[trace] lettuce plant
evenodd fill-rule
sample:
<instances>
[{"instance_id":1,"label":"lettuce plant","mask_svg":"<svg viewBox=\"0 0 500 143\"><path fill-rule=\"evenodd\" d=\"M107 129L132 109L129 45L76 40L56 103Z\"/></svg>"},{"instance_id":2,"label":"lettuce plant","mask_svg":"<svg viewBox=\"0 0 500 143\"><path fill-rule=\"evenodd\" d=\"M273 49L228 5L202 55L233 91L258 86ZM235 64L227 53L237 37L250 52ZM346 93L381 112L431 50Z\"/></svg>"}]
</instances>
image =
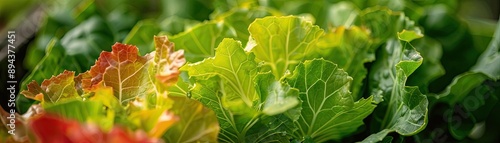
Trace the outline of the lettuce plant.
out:
<instances>
[{"instance_id":1,"label":"lettuce plant","mask_svg":"<svg viewBox=\"0 0 500 143\"><path fill-rule=\"evenodd\" d=\"M107 48L92 48L91 55L73 53L99 41L82 35L99 31L85 28L88 23L103 21L95 17L82 24L83 30L72 30L60 41L56 38L49 40L45 55L25 81L18 103L26 103L19 109L28 111L17 118L19 129L15 137L0 133L0 141L71 142L247 142L399 142L405 141L427 142L449 137L455 141L471 141L481 124L498 125L490 118L499 119L493 113L498 110L498 80L500 76L498 49L500 38L500 23L488 46L471 67L459 68L453 72L442 58L458 50L449 48L458 43L456 37L436 34L433 27L428 25L435 13L425 14L421 11L438 9L436 5L454 5L450 2L428 3L371 0L346 2L262 1L242 0L233 2L214 1L215 8L209 20L203 22L174 17L156 21L150 19L139 21L122 42L111 46L108 39L104 39ZM186 25L197 23L191 27L175 28L176 24ZM92 66L93 55L101 51ZM473 98L479 107L469 106ZM55 64L60 64L61 68L49 69ZM56 127L49 129L47 122ZM447 78L451 79L451 83L443 82ZM8 113L2 111L2 116L7 117ZM445 87L441 92L438 87ZM450 38L455 41L447 43Z\"/></svg>"}]
</instances>

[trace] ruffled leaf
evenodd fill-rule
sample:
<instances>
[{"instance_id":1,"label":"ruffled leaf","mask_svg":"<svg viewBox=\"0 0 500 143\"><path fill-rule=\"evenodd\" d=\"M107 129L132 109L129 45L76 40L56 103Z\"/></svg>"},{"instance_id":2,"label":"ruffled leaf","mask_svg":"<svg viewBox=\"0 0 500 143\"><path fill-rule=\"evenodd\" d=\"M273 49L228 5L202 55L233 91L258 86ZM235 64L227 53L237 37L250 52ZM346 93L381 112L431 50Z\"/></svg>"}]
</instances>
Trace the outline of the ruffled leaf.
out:
<instances>
[{"instance_id":1,"label":"ruffled leaf","mask_svg":"<svg viewBox=\"0 0 500 143\"><path fill-rule=\"evenodd\" d=\"M239 42L231 39L224 39L216 50L215 57L208 58L201 62L189 64L180 69L188 72L188 73L195 82L193 88L190 92L193 98L198 100L214 111L218 118L221 128L221 132L219 136L219 141L224 142L261 142L277 140L288 140L289 138L284 128L294 128L290 119L282 115L282 113L294 107L298 102L296 89L290 88L287 84L276 81L274 76L270 74L263 74L257 75L257 65L254 59L254 55L246 53ZM260 120L261 118L267 121Z\"/></svg>"},{"instance_id":2,"label":"ruffled leaf","mask_svg":"<svg viewBox=\"0 0 500 143\"><path fill-rule=\"evenodd\" d=\"M176 83L178 79L180 73L179 68L184 65L186 61L184 57L184 50L174 51L174 43L170 42L166 36L155 36L154 38L156 50L154 54L155 54L154 63L155 68L156 78L161 83L167 86L170 86Z\"/></svg>"},{"instance_id":3,"label":"ruffled leaf","mask_svg":"<svg viewBox=\"0 0 500 143\"><path fill-rule=\"evenodd\" d=\"M44 80L40 86L34 81L28 84L28 89L21 92L24 95L29 98L38 100L44 103L55 103L64 100L69 99L80 98L75 87L74 76L74 72L70 71L64 71L64 72L47 80Z\"/></svg>"},{"instance_id":4,"label":"ruffled leaf","mask_svg":"<svg viewBox=\"0 0 500 143\"><path fill-rule=\"evenodd\" d=\"M363 125L363 119L373 112L375 106L371 104L372 97L360 100L355 102L349 90L352 79L348 74L332 62L321 59L315 59L299 64L293 72L292 76L286 78L292 87L299 89L300 92L299 97L303 102L301 108L299 118L293 123L300 129L295 132L290 131L296 139L301 139L310 138L315 142L324 142L330 140L338 140L347 135L349 135L356 131L359 126Z\"/></svg>"},{"instance_id":5,"label":"ruffled leaf","mask_svg":"<svg viewBox=\"0 0 500 143\"><path fill-rule=\"evenodd\" d=\"M96 88L100 83L104 86L112 87L114 96L116 97L121 104L125 104L129 101L137 97L144 97L152 92L148 87L152 85L149 79L148 72L149 61L150 57L145 57L139 56L137 47L130 45L117 43L112 46L112 52L102 52L101 55L94 66L87 72L92 77L82 78L82 85L83 89L91 90L92 88Z\"/></svg>"},{"instance_id":6,"label":"ruffled leaf","mask_svg":"<svg viewBox=\"0 0 500 143\"><path fill-rule=\"evenodd\" d=\"M284 16L282 17L267 17L255 20L248 28L251 37L255 40L256 46L251 49L255 54L258 59L266 62L265 65L271 69L275 78L279 79L284 75L286 71L291 69L302 60L315 44L319 37L323 34L323 30L310 22L295 16Z\"/></svg>"},{"instance_id":7,"label":"ruffled leaf","mask_svg":"<svg viewBox=\"0 0 500 143\"><path fill-rule=\"evenodd\" d=\"M190 76L194 77L203 78L215 75L219 75L224 82L226 95L224 100L228 104L238 105L244 107L252 107L254 103L253 102L258 100L258 96L256 95L252 80L256 73L257 64L254 60L254 55L245 53L240 43L232 39L224 39L219 45L216 52L215 57L209 58L199 63L189 64L181 68L181 70L188 71Z\"/></svg>"},{"instance_id":8,"label":"ruffled leaf","mask_svg":"<svg viewBox=\"0 0 500 143\"><path fill-rule=\"evenodd\" d=\"M353 79L351 89L353 97L357 99L363 95L359 91L363 88L363 81L367 75L368 72L364 65L366 63L375 60L375 46L373 46L373 41L370 36L368 29L361 28L356 26L351 26L350 28L342 27L338 27L333 29L320 38L317 44L317 48L314 49L314 56L318 57L322 57L327 60L331 61L339 65L339 67L345 70Z\"/></svg>"}]
</instances>

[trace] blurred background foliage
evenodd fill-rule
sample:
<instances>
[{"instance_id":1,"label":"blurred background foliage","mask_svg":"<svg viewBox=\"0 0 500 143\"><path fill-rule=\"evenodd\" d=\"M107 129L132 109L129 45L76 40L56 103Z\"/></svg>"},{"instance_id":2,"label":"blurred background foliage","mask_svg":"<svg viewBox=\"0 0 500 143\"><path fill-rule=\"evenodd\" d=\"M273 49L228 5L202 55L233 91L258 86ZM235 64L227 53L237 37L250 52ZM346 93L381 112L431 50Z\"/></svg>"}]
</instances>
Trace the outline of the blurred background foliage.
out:
<instances>
[{"instance_id":1,"label":"blurred background foliage","mask_svg":"<svg viewBox=\"0 0 500 143\"><path fill-rule=\"evenodd\" d=\"M496 0L353 0L349 1L339 0L141 0L86 0L78 1L56 0L0 0L0 32L5 33L10 30L16 30L16 76L18 81L23 81L18 86L21 91L25 85L33 80L39 82L61 72L65 69L79 73L88 70L102 51L110 51L111 45L116 42L138 45L141 55L153 50L152 35L166 35L181 48L193 43L184 40L185 31L193 32L202 42L204 35L221 35L212 42L212 46L225 37L231 37L246 43L249 35L246 27L256 18L271 15L299 15L310 19L325 30L339 26L350 26L354 20L350 19L364 9L371 7L387 7L394 11L402 11L422 29L426 37L412 42L425 59L422 65L408 80L408 85L419 86L422 93L430 95L441 93L457 76L470 70L492 39L499 16L500 2ZM490 142L498 141L498 136L488 136L476 137L470 132L480 123L491 122L496 128L500 126L498 114L482 115L474 109L470 112L475 118L466 118L462 124L468 124L463 134L446 126L447 120L442 120L442 115L450 108L456 114L457 104L442 103L437 99L431 99L429 124L425 130L413 137L406 137L395 135L394 141L437 142L457 141ZM2 75L6 75L6 34L2 34L0 44L2 48L0 58ZM484 101L484 109L492 113L500 112L498 99ZM490 88L499 88L498 82L486 80L473 89L477 91L486 91ZM23 112L31 105L32 101L19 96L18 105L19 112ZM371 133L367 132L343 141L357 141L356 137L363 138ZM193 62L201 59L187 55L188 61ZM200 27L211 27L212 31L202 31ZM1 102L8 100L8 96L2 96ZM0 82L1 88L5 90L5 82ZM484 130L500 134L498 130ZM1 76L2 81L6 81L7 76ZM370 62L364 66L370 67Z\"/></svg>"}]
</instances>

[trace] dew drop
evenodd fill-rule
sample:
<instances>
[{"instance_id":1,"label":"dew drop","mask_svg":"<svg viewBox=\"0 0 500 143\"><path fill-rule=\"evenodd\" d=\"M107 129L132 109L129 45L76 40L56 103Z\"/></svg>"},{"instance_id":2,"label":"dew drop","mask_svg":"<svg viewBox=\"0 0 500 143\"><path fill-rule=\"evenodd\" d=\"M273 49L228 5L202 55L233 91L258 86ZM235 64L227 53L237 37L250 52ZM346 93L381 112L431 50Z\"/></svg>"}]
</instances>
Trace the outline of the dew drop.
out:
<instances>
[{"instance_id":1,"label":"dew drop","mask_svg":"<svg viewBox=\"0 0 500 143\"><path fill-rule=\"evenodd\" d=\"M191 98L192 96L192 95L191 91L188 91L186 95L187 95L188 98Z\"/></svg>"}]
</instances>

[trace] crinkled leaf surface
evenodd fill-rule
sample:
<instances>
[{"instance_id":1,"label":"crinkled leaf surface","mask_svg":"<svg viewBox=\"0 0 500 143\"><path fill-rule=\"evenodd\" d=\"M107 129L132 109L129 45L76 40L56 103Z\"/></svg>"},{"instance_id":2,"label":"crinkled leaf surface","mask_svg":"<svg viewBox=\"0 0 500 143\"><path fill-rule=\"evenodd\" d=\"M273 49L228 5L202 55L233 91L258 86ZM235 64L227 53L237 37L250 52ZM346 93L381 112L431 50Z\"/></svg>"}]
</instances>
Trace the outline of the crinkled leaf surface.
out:
<instances>
[{"instance_id":1,"label":"crinkled leaf surface","mask_svg":"<svg viewBox=\"0 0 500 143\"><path fill-rule=\"evenodd\" d=\"M368 72L364 65L367 62L373 61L375 58L375 46L372 46L372 41L367 30L356 26L349 27L351 28L339 27L333 29L320 38L314 51L315 55L320 55L317 57L322 57L339 65L339 67L345 70L353 79L351 89L354 99L361 97L360 92L363 86L363 79L367 76Z\"/></svg>"},{"instance_id":2,"label":"crinkled leaf surface","mask_svg":"<svg viewBox=\"0 0 500 143\"><path fill-rule=\"evenodd\" d=\"M63 100L70 99L79 98L79 94L77 92L75 88L74 76L74 72L70 71L65 71L60 74L49 79L43 81L41 85L34 81L27 85L28 89L20 93L27 97L42 101L42 103L55 103Z\"/></svg>"},{"instance_id":3,"label":"crinkled leaf surface","mask_svg":"<svg viewBox=\"0 0 500 143\"><path fill-rule=\"evenodd\" d=\"M163 92L167 92L167 88L179 90L187 90L187 86L183 86L184 81L177 81L180 74L179 68L184 65L186 61L184 57L184 50L174 51L174 43L170 42L166 36L155 36L154 39L155 44L155 48L154 57L153 63L149 70L150 78L155 80L151 81L155 84L157 94L161 94Z\"/></svg>"},{"instance_id":4,"label":"crinkled leaf surface","mask_svg":"<svg viewBox=\"0 0 500 143\"><path fill-rule=\"evenodd\" d=\"M290 124L290 120L284 116L276 115L282 113L295 106L298 102L296 96L297 90L291 88L286 84L278 82L270 73L262 74L257 75L257 64L255 63L253 54L246 54L240 43L231 39L224 39L216 50L215 57L209 58L201 62L187 65L180 69L185 70L196 82L193 88L190 92L193 98L197 99L215 112L219 120L221 128L221 132L219 136L219 141L224 142L259 142L283 140L287 140L288 136L285 131L285 128L294 128ZM266 122L262 121L265 117Z\"/></svg>"},{"instance_id":5,"label":"crinkled leaf surface","mask_svg":"<svg viewBox=\"0 0 500 143\"><path fill-rule=\"evenodd\" d=\"M102 52L101 55L94 66L90 69L89 73L92 77L86 79L82 79L83 88L90 89L96 86L102 82L102 86L108 86L113 88L113 93L120 103L124 104L136 97L144 97L152 92L150 88L152 85L149 79L148 72L149 61L150 57L145 57L139 56L137 47L130 45L116 43L112 48L112 52Z\"/></svg>"},{"instance_id":6,"label":"crinkled leaf surface","mask_svg":"<svg viewBox=\"0 0 500 143\"><path fill-rule=\"evenodd\" d=\"M198 100L209 108L213 110L217 116L220 126L220 133L218 138L219 142L237 143L242 142L288 142L290 139L286 131L288 131L296 129L289 118L283 115L272 116L258 115L257 111L247 111L250 113L243 114L235 112L227 108L232 108L230 107L225 107L224 100L224 92L222 80L217 75L204 80L197 80L196 85L192 90L192 97Z\"/></svg>"},{"instance_id":7,"label":"crinkled leaf surface","mask_svg":"<svg viewBox=\"0 0 500 143\"><path fill-rule=\"evenodd\" d=\"M374 112L373 124L377 122L381 124L372 125L372 129L379 130L383 130L362 141L366 142L381 141L379 140L370 140L373 139L383 139L387 133L381 133L395 131L402 135L412 135L417 133L424 129L427 123L428 101L425 95L421 94L418 87L414 87L404 86L409 75L415 71L419 67L422 62L422 58L420 55L410 43L404 39L400 39L390 38L380 50L377 56L378 58L372 67L372 71L370 74L370 88L371 92L375 97L375 102L379 103ZM404 31L398 35L414 33L412 32ZM414 37L418 35L408 36L410 37Z\"/></svg>"},{"instance_id":8,"label":"crinkled leaf surface","mask_svg":"<svg viewBox=\"0 0 500 143\"><path fill-rule=\"evenodd\" d=\"M111 127L116 123L129 126L129 129L138 130L144 130L149 137L164 137L173 142L188 142L203 141L212 142L216 141L219 130L218 122L215 113L198 102L185 96L175 97L169 97L167 88L175 84L180 73L179 69L185 62L183 51L174 51L174 45L164 36L155 37L156 51L141 57L136 46L117 43L113 46L111 52L102 52L96 63L90 70L75 77L73 72L68 71L44 81L40 86L35 82L29 84L28 90L23 92L26 96L57 103L46 106L47 112L57 114L70 119L76 119L80 122L91 122L99 124L103 129L114 131ZM48 140L52 141L60 141L60 139L72 139L64 134ZM59 98L79 98L62 103ZM173 127L167 135L163 136L170 127ZM65 128L57 131L67 132ZM95 137L89 137L91 143ZM86 100L81 101L80 95ZM239 49L243 52L240 44ZM183 121L178 121L180 117Z\"/></svg>"},{"instance_id":9,"label":"crinkled leaf surface","mask_svg":"<svg viewBox=\"0 0 500 143\"><path fill-rule=\"evenodd\" d=\"M424 37L424 38L413 41L411 43L424 59L422 64L408 79L407 85L414 85L419 86L419 89L424 93L428 93L428 87L430 83L439 77L445 74L445 71L443 67L440 62L442 54L442 48L441 44L437 41L429 37Z\"/></svg>"},{"instance_id":10,"label":"crinkled leaf surface","mask_svg":"<svg viewBox=\"0 0 500 143\"><path fill-rule=\"evenodd\" d=\"M248 29L252 38L253 38L256 44L252 49L258 59L264 61L266 66L270 67L274 76L278 79L282 77L287 70L291 69L302 60L304 59L306 53L310 51L319 37L323 34L323 30L310 22L295 16L285 16L279 17L272 16L268 17L257 19L251 24Z\"/></svg>"},{"instance_id":11,"label":"crinkled leaf surface","mask_svg":"<svg viewBox=\"0 0 500 143\"><path fill-rule=\"evenodd\" d=\"M356 131L359 126L363 125L363 119L373 112L375 106L371 104L372 97L355 101L349 90L352 79L348 74L332 62L321 59L316 59L299 64L293 72L292 76L285 78L291 86L297 88L300 92L299 96L302 101L300 116L294 123L300 130L291 133L297 139L311 138L315 142L324 142L328 140L337 140Z\"/></svg>"},{"instance_id":12,"label":"crinkled leaf surface","mask_svg":"<svg viewBox=\"0 0 500 143\"><path fill-rule=\"evenodd\" d=\"M242 106L252 107L254 103L253 102L258 100L258 96L256 94L252 79L256 73L257 64L254 60L254 55L245 53L240 43L232 39L224 39L218 46L215 57L208 58L201 62L187 65L182 67L181 70L188 71L190 76L205 77L213 75L219 75L224 82L226 95L225 98L225 102L232 104L239 104Z\"/></svg>"},{"instance_id":13,"label":"crinkled leaf surface","mask_svg":"<svg viewBox=\"0 0 500 143\"><path fill-rule=\"evenodd\" d=\"M62 46L59 40L53 38L46 46L45 56L40 60L33 70L37 72L31 72L27 77L23 79L21 90L26 89L26 85L34 80L40 83L45 79L49 79L52 75L56 75L62 72L66 69L67 70L75 71L77 73L81 72L85 69L81 69L74 57L67 55L65 50ZM59 66L53 66L57 64Z\"/></svg>"}]
</instances>

